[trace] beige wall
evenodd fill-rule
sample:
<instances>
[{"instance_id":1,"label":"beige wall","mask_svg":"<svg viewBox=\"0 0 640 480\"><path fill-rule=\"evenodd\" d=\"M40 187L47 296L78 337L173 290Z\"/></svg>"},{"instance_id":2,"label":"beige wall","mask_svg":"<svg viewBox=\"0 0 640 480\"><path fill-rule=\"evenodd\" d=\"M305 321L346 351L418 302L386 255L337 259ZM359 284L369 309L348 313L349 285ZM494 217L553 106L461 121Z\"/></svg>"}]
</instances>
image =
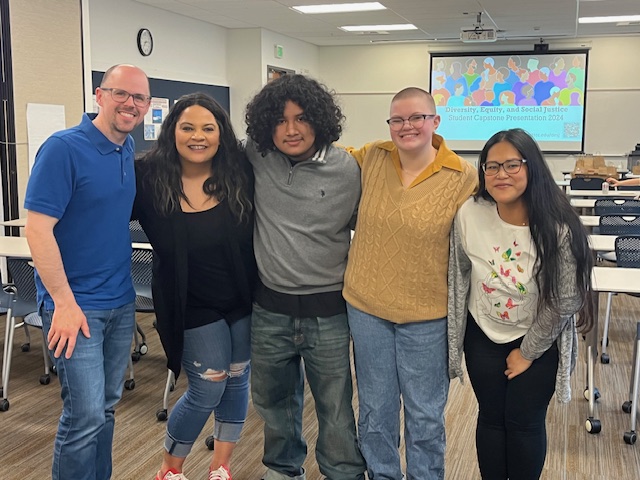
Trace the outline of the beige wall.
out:
<instances>
[{"instance_id":1,"label":"beige wall","mask_svg":"<svg viewBox=\"0 0 640 480\"><path fill-rule=\"evenodd\" d=\"M10 13L13 80L16 129L18 201L22 212L25 189L28 178L28 159L26 109L28 103L39 103L65 105L65 118L67 127L78 124L84 109L83 94L82 37L81 26L81 9L79 0L10 0Z\"/></svg>"}]
</instances>

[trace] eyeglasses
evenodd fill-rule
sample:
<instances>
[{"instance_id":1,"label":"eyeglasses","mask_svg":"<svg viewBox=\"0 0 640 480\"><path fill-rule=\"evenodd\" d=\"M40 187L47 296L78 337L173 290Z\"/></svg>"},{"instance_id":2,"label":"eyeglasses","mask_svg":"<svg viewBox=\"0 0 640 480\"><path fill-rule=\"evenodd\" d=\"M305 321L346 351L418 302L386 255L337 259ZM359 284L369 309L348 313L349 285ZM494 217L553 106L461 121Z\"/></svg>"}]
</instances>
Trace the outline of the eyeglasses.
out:
<instances>
[{"instance_id":1,"label":"eyeglasses","mask_svg":"<svg viewBox=\"0 0 640 480\"><path fill-rule=\"evenodd\" d=\"M113 100L119 103L124 103L131 97L133 98L133 102L136 106L141 107L146 107L151 102L151 97L146 95L140 94L133 94L121 89L111 88L99 87L101 90L110 92Z\"/></svg>"},{"instance_id":2,"label":"eyeglasses","mask_svg":"<svg viewBox=\"0 0 640 480\"><path fill-rule=\"evenodd\" d=\"M400 131L403 127L405 122L408 122L411 127L418 129L422 127L424 123L427 118L434 118L437 114L417 114L407 117L409 118L393 117L387 120L386 121L392 131Z\"/></svg>"},{"instance_id":3,"label":"eyeglasses","mask_svg":"<svg viewBox=\"0 0 640 480\"><path fill-rule=\"evenodd\" d=\"M495 162L488 162L484 163L481 167L484 172L486 176L493 176L497 175L501 167L502 167L507 174L516 174L520 171L523 164L528 162L526 159L512 159L501 163Z\"/></svg>"}]
</instances>

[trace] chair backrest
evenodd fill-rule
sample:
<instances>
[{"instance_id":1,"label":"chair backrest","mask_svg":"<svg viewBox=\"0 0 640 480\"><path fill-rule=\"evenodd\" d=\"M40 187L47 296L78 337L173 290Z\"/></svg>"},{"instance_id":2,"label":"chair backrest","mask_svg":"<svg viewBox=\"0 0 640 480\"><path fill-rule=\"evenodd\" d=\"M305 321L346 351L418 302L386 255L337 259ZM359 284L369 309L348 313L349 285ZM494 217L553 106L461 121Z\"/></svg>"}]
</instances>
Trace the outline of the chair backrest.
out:
<instances>
[{"instance_id":1,"label":"chair backrest","mask_svg":"<svg viewBox=\"0 0 640 480\"><path fill-rule=\"evenodd\" d=\"M131 273L135 291L136 291L136 310L147 312L154 311L151 289L152 275L153 251L144 249L133 249L131 260Z\"/></svg>"},{"instance_id":2,"label":"chair backrest","mask_svg":"<svg viewBox=\"0 0 640 480\"><path fill-rule=\"evenodd\" d=\"M577 177L570 180L570 186L571 190L601 190L604 179L600 178L589 178Z\"/></svg>"},{"instance_id":3,"label":"chair backrest","mask_svg":"<svg viewBox=\"0 0 640 480\"><path fill-rule=\"evenodd\" d=\"M640 235L640 216L618 215L602 215L599 220L599 233L605 235Z\"/></svg>"},{"instance_id":4,"label":"chair backrest","mask_svg":"<svg viewBox=\"0 0 640 480\"><path fill-rule=\"evenodd\" d=\"M640 268L640 236L628 236L625 235L617 237L615 242L616 262L618 267L635 268Z\"/></svg>"},{"instance_id":5,"label":"chair backrest","mask_svg":"<svg viewBox=\"0 0 640 480\"><path fill-rule=\"evenodd\" d=\"M149 243L148 237L142 228L138 220L131 220L129 223L130 234L132 242L145 243Z\"/></svg>"},{"instance_id":6,"label":"chair backrest","mask_svg":"<svg viewBox=\"0 0 640 480\"><path fill-rule=\"evenodd\" d=\"M596 199L594 207L594 213L599 216L606 215L640 215L640 200L624 198L607 198L605 199Z\"/></svg>"},{"instance_id":7,"label":"chair backrest","mask_svg":"<svg viewBox=\"0 0 640 480\"><path fill-rule=\"evenodd\" d=\"M7 267L15 288L14 302L12 305L12 315L19 317L23 317L30 313L37 312L37 294L34 275L34 268L29 259L21 258L10 258L7 258Z\"/></svg>"}]
</instances>

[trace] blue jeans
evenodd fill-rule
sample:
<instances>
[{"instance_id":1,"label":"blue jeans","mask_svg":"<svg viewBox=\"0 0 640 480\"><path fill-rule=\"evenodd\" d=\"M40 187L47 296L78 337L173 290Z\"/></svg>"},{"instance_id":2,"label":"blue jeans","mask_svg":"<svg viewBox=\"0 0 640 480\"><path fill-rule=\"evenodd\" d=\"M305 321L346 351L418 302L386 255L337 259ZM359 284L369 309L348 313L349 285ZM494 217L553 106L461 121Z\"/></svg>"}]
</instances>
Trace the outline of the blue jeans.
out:
<instances>
[{"instance_id":1,"label":"blue jeans","mask_svg":"<svg viewBox=\"0 0 640 480\"><path fill-rule=\"evenodd\" d=\"M189 454L194 443L213 411L215 415L214 439L226 442L237 442L246 419L249 397L250 315L228 324L223 318L210 324L184 331L184 345L182 359L182 364L188 380L188 388L176 404L170 414L165 441L165 450L172 455L184 458Z\"/></svg>"},{"instance_id":2,"label":"blue jeans","mask_svg":"<svg viewBox=\"0 0 640 480\"><path fill-rule=\"evenodd\" d=\"M74 352L70 359L65 358L66 349L59 358L53 359L61 386L61 395L63 402L63 410L59 423L54 445L52 480L108 480L112 475L112 445L114 429L114 411L116 403L120 400L131 347L135 322L135 308L132 302L122 307L110 310L88 310L83 312L86 316L91 335L89 339L79 332ZM45 339L51 327L53 311L40 308Z\"/></svg>"},{"instance_id":3,"label":"blue jeans","mask_svg":"<svg viewBox=\"0 0 640 480\"><path fill-rule=\"evenodd\" d=\"M304 382L303 366L314 398L318 423L318 437L316 447L316 459L321 473L329 480L359 480L364 478L364 462L357 445L355 422L352 405L353 388L349 356L350 336L346 315L342 314L330 317L297 318L270 312L254 304L251 335L252 355L252 396L254 407L265 422L263 463L269 469L264 480L278 480L292 478L299 480L306 478L302 467L307 451L306 443L302 435L302 425Z\"/></svg>"},{"instance_id":4,"label":"blue jeans","mask_svg":"<svg viewBox=\"0 0 640 480\"><path fill-rule=\"evenodd\" d=\"M349 325L353 339L359 402L358 431L361 451L366 461L370 480L401 480L402 476L399 452L401 396L404 406L407 480L427 480L444 479L445 432L444 411L448 395L449 382L447 362L447 329L446 318L406 324L397 324L363 312L348 304Z\"/></svg>"}]
</instances>

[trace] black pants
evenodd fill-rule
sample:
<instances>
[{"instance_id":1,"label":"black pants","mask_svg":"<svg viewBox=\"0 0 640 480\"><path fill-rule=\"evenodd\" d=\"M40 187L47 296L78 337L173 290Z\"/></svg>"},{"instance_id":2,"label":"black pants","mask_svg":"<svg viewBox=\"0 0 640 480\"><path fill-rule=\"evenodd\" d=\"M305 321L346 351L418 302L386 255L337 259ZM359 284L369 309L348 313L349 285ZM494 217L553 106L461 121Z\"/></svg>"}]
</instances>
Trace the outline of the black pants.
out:
<instances>
[{"instance_id":1,"label":"black pants","mask_svg":"<svg viewBox=\"0 0 640 480\"><path fill-rule=\"evenodd\" d=\"M487 337L469 313L464 343L465 358L468 372L479 406L479 412L476 433L476 444L479 466L483 480L530 480L539 479L545 461L547 444L545 422L547 409L554 392L558 360L558 351L555 343L523 373L509 381L504 373L508 354L520 346L521 338L506 344L496 344Z\"/></svg>"}]
</instances>

